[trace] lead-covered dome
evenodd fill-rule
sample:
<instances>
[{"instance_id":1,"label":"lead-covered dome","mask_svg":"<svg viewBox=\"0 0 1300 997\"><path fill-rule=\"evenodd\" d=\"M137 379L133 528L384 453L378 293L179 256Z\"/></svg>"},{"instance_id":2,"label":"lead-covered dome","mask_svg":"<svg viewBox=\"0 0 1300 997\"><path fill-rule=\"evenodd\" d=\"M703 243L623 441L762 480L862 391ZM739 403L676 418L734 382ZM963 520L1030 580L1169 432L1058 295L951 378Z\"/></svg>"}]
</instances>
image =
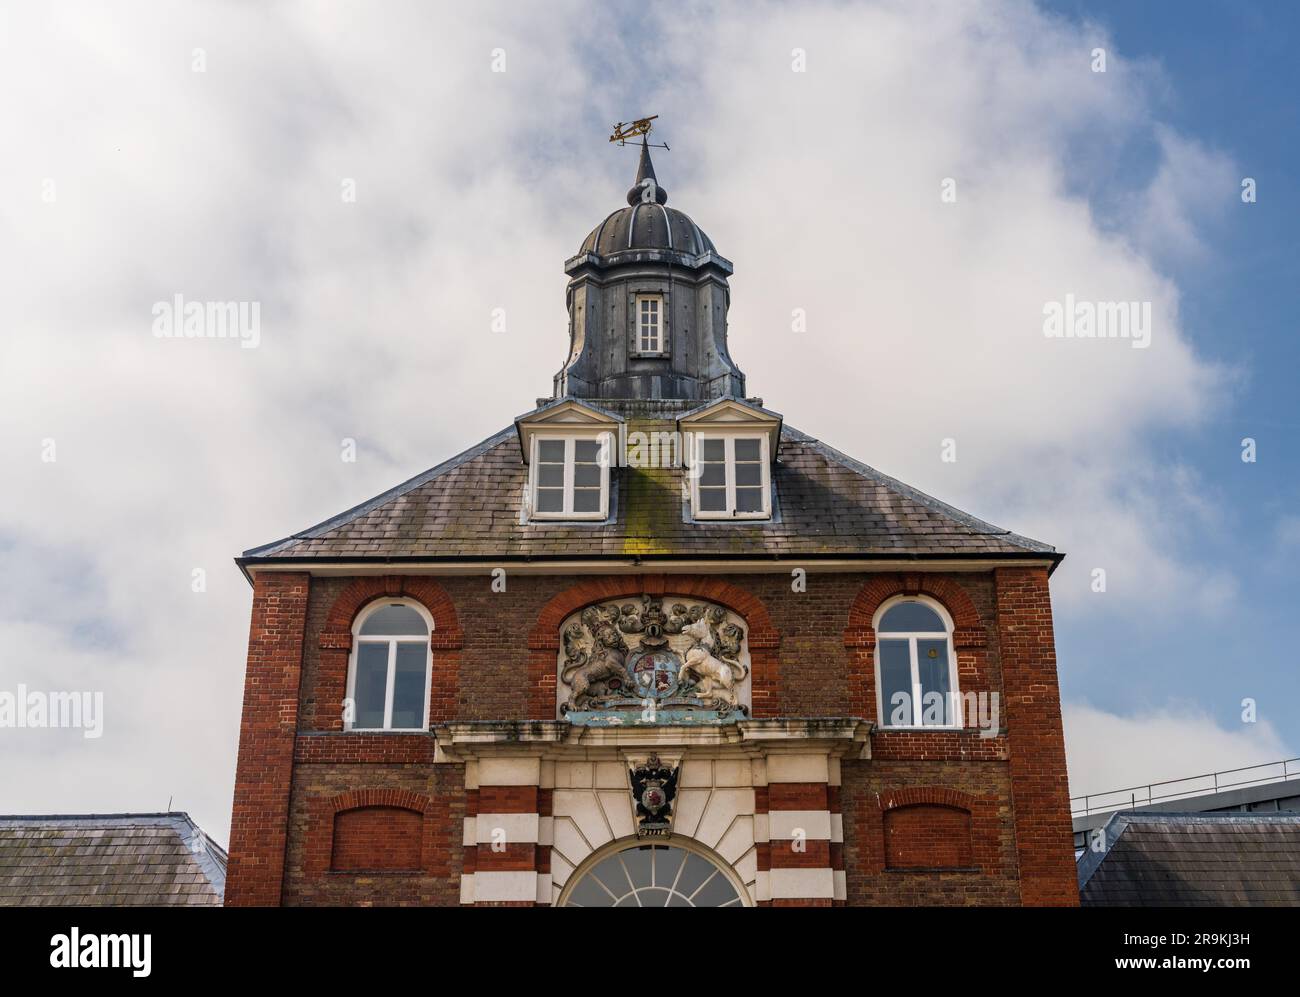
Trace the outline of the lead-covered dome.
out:
<instances>
[{"instance_id":1,"label":"lead-covered dome","mask_svg":"<svg viewBox=\"0 0 1300 997\"><path fill-rule=\"evenodd\" d=\"M590 253L606 256L631 250L668 250L697 256L718 251L709 238L684 212L666 206L668 195L666 189L658 184L647 147L643 142L636 181L627 194L628 207L614 211L586 237L579 250L579 255Z\"/></svg>"},{"instance_id":2,"label":"lead-covered dome","mask_svg":"<svg viewBox=\"0 0 1300 997\"><path fill-rule=\"evenodd\" d=\"M711 240L685 213L658 203L638 204L613 212L587 236L579 250L579 254L594 253L603 257L629 250L646 249L670 250L696 255L718 252Z\"/></svg>"}]
</instances>

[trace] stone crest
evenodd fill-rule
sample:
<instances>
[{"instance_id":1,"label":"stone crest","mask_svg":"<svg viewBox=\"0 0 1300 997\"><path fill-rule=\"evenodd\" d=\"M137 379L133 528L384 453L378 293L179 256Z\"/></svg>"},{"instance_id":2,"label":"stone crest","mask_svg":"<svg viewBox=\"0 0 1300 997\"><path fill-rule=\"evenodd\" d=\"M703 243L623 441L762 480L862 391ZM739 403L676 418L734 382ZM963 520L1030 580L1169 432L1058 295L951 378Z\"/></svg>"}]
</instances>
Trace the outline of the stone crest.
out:
<instances>
[{"instance_id":1,"label":"stone crest","mask_svg":"<svg viewBox=\"0 0 1300 997\"><path fill-rule=\"evenodd\" d=\"M671 833L672 813L672 803L675 796L679 767L669 767L660 761L658 755L652 754L644 764L638 766L628 773L638 822L637 837L666 836Z\"/></svg>"},{"instance_id":2,"label":"stone crest","mask_svg":"<svg viewBox=\"0 0 1300 997\"><path fill-rule=\"evenodd\" d=\"M635 602L615 601L586 607L562 627L562 647L558 681L560 714L575 723L599 725L727 722L748 714L747 702L749 669L743 621L720 605L646 596Z\"/></svg>"}]
</instances>

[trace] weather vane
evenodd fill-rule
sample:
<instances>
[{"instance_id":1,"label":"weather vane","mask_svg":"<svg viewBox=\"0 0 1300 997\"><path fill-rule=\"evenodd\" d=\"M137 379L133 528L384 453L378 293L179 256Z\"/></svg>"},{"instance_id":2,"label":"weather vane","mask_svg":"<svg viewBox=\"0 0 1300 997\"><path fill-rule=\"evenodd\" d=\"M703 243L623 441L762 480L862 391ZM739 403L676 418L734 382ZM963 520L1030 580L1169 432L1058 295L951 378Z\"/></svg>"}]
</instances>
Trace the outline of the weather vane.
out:
<instances>
[{"instance_id":1,"label":"weather vane","mask_svg":"<svg viewBox=\"0 0 1300 997\"><path fill-rule=\"evenodd\" d=\"M612 143L616 142L621 145L625 145L628 140L642 137L644 145L662 148L669 151L669 146L665 143L649 143L647 137L652 129L652 121L656 119L659 115L653 115L648 117L637 119L631 122L620 122L615 124L613 133L608 140Z\"/></svg>"}]
</instances>

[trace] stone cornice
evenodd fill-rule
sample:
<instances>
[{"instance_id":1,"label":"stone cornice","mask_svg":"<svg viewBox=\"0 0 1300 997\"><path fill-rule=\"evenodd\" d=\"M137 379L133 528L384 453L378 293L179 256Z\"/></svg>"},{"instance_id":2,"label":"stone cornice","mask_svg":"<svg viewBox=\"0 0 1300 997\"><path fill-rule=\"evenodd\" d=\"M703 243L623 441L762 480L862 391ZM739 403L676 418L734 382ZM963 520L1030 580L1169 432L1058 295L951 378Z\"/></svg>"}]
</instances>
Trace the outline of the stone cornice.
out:
<instances>
[{"instance_id":1,"label":"stone cornice","mask_svg":"<svg viewBox=\"0 0 1300 997\"><path fill-rule=\"evenodd\" d=\"M706 748L742 756L815 750L839 757L870 758L870 735L874 723L855 717L793 718L745 719L732 724L703 726L581 727L562 721L464 721L433 725L432 730L437 743L436 762L462 762L483 756L532 755L552 759L582 757L594 749L603 756L612 749L641 748Z\"/></svg>"}]
</instances>

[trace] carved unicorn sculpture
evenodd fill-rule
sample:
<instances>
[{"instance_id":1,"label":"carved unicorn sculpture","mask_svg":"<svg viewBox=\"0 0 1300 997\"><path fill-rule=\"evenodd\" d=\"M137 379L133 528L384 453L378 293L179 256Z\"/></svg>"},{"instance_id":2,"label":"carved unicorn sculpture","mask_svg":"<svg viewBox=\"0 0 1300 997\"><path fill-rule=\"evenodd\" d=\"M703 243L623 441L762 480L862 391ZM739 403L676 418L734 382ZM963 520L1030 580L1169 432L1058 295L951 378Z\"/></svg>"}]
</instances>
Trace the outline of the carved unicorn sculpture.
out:
<instances>
[{"instance_id":1,"label":"carved unicorn sculpture","mask_svg":"<svg viewBox=\"0 0 1300 997\"><path fill-rule=\"evenodd\" d=\"M695 694L702 700L713 700L715 708L727 707L734 708L738 705L735 685L747 676L747 668L740 664L717 657L718 641L708 619L702 617L682 629L682 634L696 641L685 654L684 663L679 671L678 679L680 683L692 682L696 684Z\"/></svg>"}]
</instances>

